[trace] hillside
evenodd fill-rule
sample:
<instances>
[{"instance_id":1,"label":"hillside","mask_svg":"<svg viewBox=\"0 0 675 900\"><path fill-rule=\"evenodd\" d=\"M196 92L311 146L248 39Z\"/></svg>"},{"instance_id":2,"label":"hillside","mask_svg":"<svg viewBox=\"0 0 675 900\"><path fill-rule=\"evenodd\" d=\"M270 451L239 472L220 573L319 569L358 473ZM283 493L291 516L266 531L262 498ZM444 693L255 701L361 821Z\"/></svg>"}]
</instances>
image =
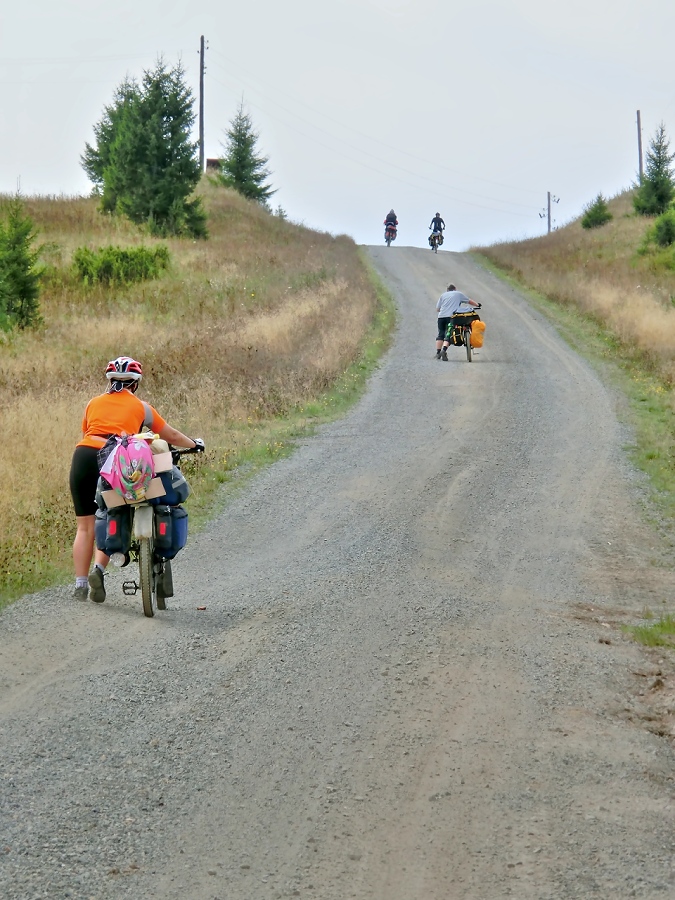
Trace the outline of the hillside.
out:
<instances>
[{"instance_id":1,"label":"hillside","mask_svg":"<svg viewBox=\"0 0 675 900\"><path fill-rule=\"evenodd\" d=\"M578 219L546 236L521 242L506 242L474 249L527 286L564 305L573 307L590 316L616 336L628 351L638 350L648 364L671 386L675 379L675 253L672 249L657 251L652 248L642 255L638 252L654 220L633 214L632 194L629 190L608 202L614 219L599 229L584 230Z\"/></svg>"},{"instance_id":2,"label":"hillside","mask_svg":"<svg viewBox=\"0 0 675 900\"><path fill-rule=\"evenodd\" d=\"M123 353L141 359L145 373L141 394L181 431L205 437L209 452L193 479L200 478L202 501L239 461L256 462L282 452L286 435L306 418L324 413L321 406L307 407L335 386L343 396L361 377L359 368L345 384L345 372L362 357L365 338L378 309L378 294L352 240L315 232L274 216L238 195L205 182L201 188L209 215L208 241L153 240L128 222L99 214L95 199L27 198L25 207L38 228L45 271L41 301L43 324L38 330L15 334L0 344L0 429L12 438L0 447L0 470L12 474L0 486L0 598L38 587L68 571L74 521L67 484L70 460L87 400L106 388L103 374L106 361ZM129 286L86 286L77 277L70 262L77 247L155 245L166 244L171 256L170 269L159 278Z\"/></svg>"}]
</instances>

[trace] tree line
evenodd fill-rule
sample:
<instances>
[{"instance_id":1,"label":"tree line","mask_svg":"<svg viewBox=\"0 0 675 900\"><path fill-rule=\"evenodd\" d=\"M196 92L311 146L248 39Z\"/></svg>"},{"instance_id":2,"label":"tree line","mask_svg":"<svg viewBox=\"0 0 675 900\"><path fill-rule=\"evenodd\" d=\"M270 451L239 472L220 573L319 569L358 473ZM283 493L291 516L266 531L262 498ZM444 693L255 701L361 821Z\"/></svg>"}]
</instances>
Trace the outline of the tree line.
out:
<instances>
[{"instance_id":1,"label":"tree line","mask_svg":"<svg viewBox=\"0 0 675 900\"><path fill-rule=\"evenodd\" d=\"M146 70L140 82L127 78L117 87L111 104L105 107L102 118L94 127L95 144L86 144L81 160L83 167L101 198L101 208L104 212L124 214L137 224L147 226L151 233L163 236L172 235L202 238L207 236L206 214L199 197L194 197L194 191L202 175L197 144L191 138L195 118L193 93L186 83L184 69L180 63L169 69L161 58L153 69ZM248 198L265 204L275 192L267 182L270 173L267 167L268 159L257 151L258 136L242 102L226 133L227 139L217 178L223 185L234 188Z\"/></svg>"},{"instance_id":2,"label":"tree line","mask_svg":"<svg viewBox=\"0 0 675 900\"><path fill-rule=\"evenodd\" d=\"M180 63L170 68L160 57L154 68L146 70L140 80L126 77L115 90L99 121L93 126L94 142L86 144L80 162L91 182L102 213L124 216L156 236L183 236L201 239L208 238L207 217L200 197L193 194L202 176L197 143L192 140L195 100ZM39 324L39 287L42 271L35 243L37 235L32 219L26 215L19 194L5 205L5 219L0 221L0 331L6 332L16 327L21 329ZM224 153L214 180L269 208L269 201L275 192L269 182L268 158L258 151L259 136L242 100L225 133ZM120 248L106 248L104 263L96 259L97 271L118 271L123 263L129 266L131 261L118 259ZM87 279L92 280L92 261L87 257ZM133 268L147 261L134 259ZM280 206L276 214L286 217Z\"/></svg>"}]
</instances>

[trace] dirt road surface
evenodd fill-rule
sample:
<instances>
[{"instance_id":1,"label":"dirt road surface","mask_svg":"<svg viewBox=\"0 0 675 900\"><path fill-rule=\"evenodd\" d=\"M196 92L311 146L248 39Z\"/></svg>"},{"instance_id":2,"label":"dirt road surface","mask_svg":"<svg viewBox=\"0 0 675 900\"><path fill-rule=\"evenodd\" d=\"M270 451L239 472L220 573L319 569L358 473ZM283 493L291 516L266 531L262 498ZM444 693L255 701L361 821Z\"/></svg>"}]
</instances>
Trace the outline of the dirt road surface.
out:
<instances>
[{"instance_id":1,"label":"dirt road surface","mask_svg":"<svg viewBox=\"0 0 675 900\"><path fill-rule=\"evenodd\" d=\"M7 898L133 898L249 900L300 897L322 900L463 900L675 897L674 762L667 703L656 716L651 697L668 686L667 660L626 640L618 626L626 616L673 597L673 575L660 541L644 524L641 480L626 463L623 448L629 436L616 421L615 400L593 372L520 297L463 255L393 247L371 250L372 258L397 298L401 319L395 343L359 406L249 484L208 529L192 540L175 565L176 597L168 612L144 620L139 599L121 596L119 572L110 576L106 604L74 603L66 587L18 602L0 617L0 896ZM450 279L483 304L487 343L470 365L458 348L447 363L434 359L435 300Z\"/></svg>"}]
</instances>

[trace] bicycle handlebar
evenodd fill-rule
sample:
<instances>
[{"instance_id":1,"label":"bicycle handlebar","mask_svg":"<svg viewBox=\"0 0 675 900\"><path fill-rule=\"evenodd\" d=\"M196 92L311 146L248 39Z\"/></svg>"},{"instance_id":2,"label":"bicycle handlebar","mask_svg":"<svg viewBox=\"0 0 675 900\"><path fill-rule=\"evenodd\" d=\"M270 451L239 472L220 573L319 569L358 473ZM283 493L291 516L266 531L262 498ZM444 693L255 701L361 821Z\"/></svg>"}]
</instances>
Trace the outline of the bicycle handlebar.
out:
<instances>
[{"instance_id":1,"label":"bicycle handlebar","mask_svg":"<svg viewBox=\"0 0 675 900\"><path fill-rule=\"evenodd\" d=\"M196 446L191 448L177 448L172 445L168 444L170 452L180 455L189 454L195 454L204 452L205 448L203 440L199 438L191 438L195 442ZM145 440L149 442L160 440L159 434L150 432L144 432L132 435L128 435L129 439Z\"/></svg>"},{"instance_id":2,"label":"bicycle handlebar","mask_svg":"<svg viewBox=\"0 0 675 900\"><path fill-rule=\"evenodd\" d=\"M179 455L196 454L203 452L203 446L198 446L191 448L177 448L169 444L170 453Z\"/></svg>"},{"instance_id":3,"label":"bicycle handlebar","mask_svg":"<svg viewBox=\"0 0 675 900\"><path fill-rule=\"evenodd\" d=\"M171 445L169 448L172 455L172 460L174 465L178 465L182 455L193 455L203 453L205 449L203 440L199 439L193 439L197 445L192 448L177 448Z\"/></svg>"}]
</instances>

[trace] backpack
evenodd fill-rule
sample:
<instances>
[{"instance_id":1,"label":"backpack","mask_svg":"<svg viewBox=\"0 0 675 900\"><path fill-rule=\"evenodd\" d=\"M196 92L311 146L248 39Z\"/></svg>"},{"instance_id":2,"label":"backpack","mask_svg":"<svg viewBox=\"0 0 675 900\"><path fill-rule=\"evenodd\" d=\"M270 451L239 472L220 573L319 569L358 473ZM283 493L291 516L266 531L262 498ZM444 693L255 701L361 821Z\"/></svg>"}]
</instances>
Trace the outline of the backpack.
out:
<instances>
[{"instance_id":1,"label":"backpack","mask_svg":"<svg viewBox=\"0 0 675 900\"><path fill-rule=\"evenodd\" d=\"M145 498L145 493L154 475L153 455L147 441L127 436L122 438L113 435L99 453L100 475L127 503L142 502Z\"/></svg>"}]
</instances>

